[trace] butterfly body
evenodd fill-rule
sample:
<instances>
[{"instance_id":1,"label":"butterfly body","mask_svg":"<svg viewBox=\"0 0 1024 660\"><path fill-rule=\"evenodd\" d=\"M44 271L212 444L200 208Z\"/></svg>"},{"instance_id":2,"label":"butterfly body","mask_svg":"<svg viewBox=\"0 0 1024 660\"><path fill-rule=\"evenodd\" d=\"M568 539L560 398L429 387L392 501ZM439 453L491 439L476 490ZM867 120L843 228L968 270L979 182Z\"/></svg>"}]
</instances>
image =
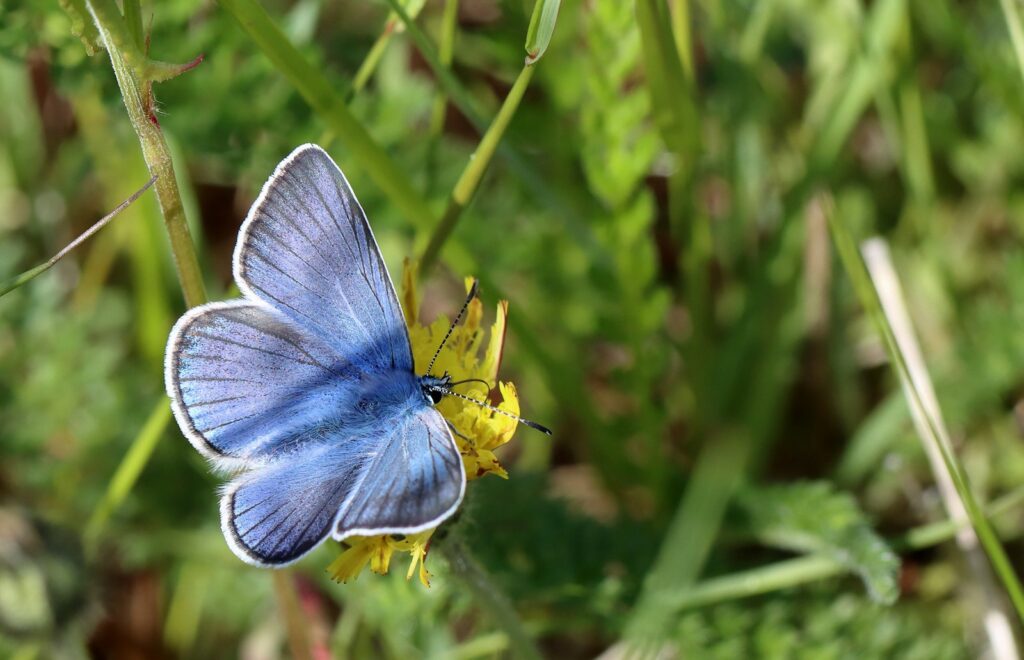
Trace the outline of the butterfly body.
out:
<instances>
[{"instance_id":1,"label":"butterfly body","mask_svg":"<svg viewBox=\"0 0 1024 660\"><path fill-rule=\"evenodd\" d=\"M467 478L448 424L434 407L450 378L415 374L409 337L391 280L364 214L340 170L321 148L304 144L283 161L263 189L241 229L234 257L234 275L243 298L190 309L175 325L168 342L165 368L166 386L177 421L188 440L217 467L234 475L221 494L221 526L230 547L243 561L262 566L279 566L294 562L329 536L340 540L352 535L407 534L434 528L458 509Z\"/></svg>"}]
</instances>

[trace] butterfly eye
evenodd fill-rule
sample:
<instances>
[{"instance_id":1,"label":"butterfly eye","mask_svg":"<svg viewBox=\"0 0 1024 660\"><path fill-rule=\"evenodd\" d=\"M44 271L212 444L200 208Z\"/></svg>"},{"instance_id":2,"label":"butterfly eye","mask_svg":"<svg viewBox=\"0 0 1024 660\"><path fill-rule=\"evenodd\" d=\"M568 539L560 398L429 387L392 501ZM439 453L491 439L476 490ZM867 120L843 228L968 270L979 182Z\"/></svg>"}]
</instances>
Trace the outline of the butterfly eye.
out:
<instances>
[{"instance_id":1,"label":"butterfly eye","mask_svg":"<svg viewBox=\"0 0 1024 660\"><path fill-rule=\"evenodd\" d=\"M432 388L427 391L428 396L434 405L438 404L441 400L445 394L439 389L434 389Z\"/></svg>"}]
</instances>

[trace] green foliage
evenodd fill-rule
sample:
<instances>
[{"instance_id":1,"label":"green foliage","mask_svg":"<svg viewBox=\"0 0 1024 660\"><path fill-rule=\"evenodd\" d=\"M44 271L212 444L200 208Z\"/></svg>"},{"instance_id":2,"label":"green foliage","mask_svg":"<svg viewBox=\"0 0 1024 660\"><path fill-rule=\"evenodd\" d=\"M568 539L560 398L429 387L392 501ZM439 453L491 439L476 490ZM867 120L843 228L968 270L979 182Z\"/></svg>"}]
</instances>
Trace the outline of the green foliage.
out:
<instances>
[{"instance_id":1,"label":"green foliage","mask_svg":"<svg viewBox=\"0 0 1024 660\"><path fill-rule=\"evenodd\" d=\"M748 532L764 544L788 550L809 553L822 553L835 559L860 576L872 599L885 604L892 604L899 596L898 580L899 559L872 528L864 513L849 494L838 492L827 482L805 482L775 486L745 489L737 496L737 505L745 516Z\"/></svg>"},{"instance_id":2,"label":"green foliage","mask_svg":"<svg viewBox=\"0 0 1024 660\"><path fill-rule=\"evenodd\" d=\"M944 611L921 606L884 607L852 594L837 595L829 588L817 587L804 594L786 594L752 603L718 605L703 612L685 615L679 622L675 638L680 656L717 659L736 658L854 659L859 658L956 659L970 655L959 632L945 620Z\"/></svg>"},{"instance_id":3,"label":"green foliage","mask_svg":"<svg viewBox=\"0 0 1024 660\"><path fill-rule=\"evenodd\" d=\"M882 343L833 248L818 205L818 191L830 192L844 227L857 239L878 234L888 241L960 465L980 503L1024 484L1019 416L1024 391L1024 143L1020 11L1011 0L399 2L407 17L392 14L388 2L301 0L0 2L0 283L54 254L148 179L154 138L179 190L160 199L148 196L58 265L0 299L0 625L13 613L35 618L29 635L0 631L0 656L43 657L50 653L227 658L244 652L275 657L289 646L269 576L237 561L225 546L217 521L215 477L172 425L163 428L162 350L172 321L185 309L165 226L167 202L179 203L194 239L201 282L216 300L230 288L230 254L241 218L275 163L299 142L321 142L339 160L370 218L392 274L434 240L437 264L422 284L427 316L449 312L462 297L462 277L479 276L486 310L509 298L509 330L501 378L515 381L527 416L554 427L553 439L522 432L499 455L511 480L472 483L466 507L449 530L439 531L429 591L406 579L398 562L387 577L365 574L355 583L336 585L323 573L339 547L331 541L293 568L313 646L338 657L485 657L509 653L514 642L493 606L503 591L546 657L595 657L638 630L647 651L668 648L682 657L959 658L988 652L982 617L991 616L1003 595L979 578L956 544L905 534L947 516ZM477 598L446 568L444 533L463 541L493 580L495 598ZM1000 518L997 530L1018 570L1024 522L1016 509ZM87 6L97 6L114 46L117 81ZM35 545L5 544L3 520L20 520ZM524 70L524 43L544 56ZM206 57L195 70L164 64ZM121 93L137 83L140 104Z\"/></svg>"}]
</instances>

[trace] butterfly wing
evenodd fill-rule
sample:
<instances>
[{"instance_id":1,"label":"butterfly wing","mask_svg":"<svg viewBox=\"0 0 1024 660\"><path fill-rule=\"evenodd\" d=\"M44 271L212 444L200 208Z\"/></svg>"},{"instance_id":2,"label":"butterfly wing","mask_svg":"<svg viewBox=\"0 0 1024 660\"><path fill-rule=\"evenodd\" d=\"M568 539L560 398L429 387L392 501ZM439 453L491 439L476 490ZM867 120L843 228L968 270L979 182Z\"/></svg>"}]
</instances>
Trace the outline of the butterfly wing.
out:
<instances>
[{"instance_id":1,"label":"butterfly wing","mask_svg":"<svg viewBox=\"0 0 1024 660\"><path fill-rule=\"evenodd\" d=\"M320 147L309 144L299 147L279 165L263 189L241 229L234 256L234 278L244 294L267 302L319 337L349 359L374 368L414 369L406 326L391 279L363 211L339 168Z\"/></svg>"},{"instance_id":2,"label":"butterfly wing","mask_svg":"<svg viewBox=\"0 0 1024 660\"><path fill-rule=\"evenodd\" d=\"M291 563L315 547L331 533L338 539L357 534L412 533L435 527L455 511L464 495L465 477L458 451L442 417L434 409L425 407L398 420L383 420L378 435L350 438L332 434L331 441L308 446L290 460L274 463L243 475L228 486L221 500L222 527L229 544L238 556L251 564L277 566Z\"/></svg>"}]
</instances>

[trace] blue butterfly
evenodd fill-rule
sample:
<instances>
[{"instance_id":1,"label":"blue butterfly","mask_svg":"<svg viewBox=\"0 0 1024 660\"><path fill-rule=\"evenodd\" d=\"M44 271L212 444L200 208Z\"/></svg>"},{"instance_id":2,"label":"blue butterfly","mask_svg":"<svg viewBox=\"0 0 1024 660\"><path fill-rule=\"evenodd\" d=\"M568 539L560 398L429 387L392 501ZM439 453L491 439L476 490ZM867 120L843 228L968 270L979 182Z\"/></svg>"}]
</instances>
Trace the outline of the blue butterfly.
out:
<instances>
[{"instance_id":1,"label":"blue butterfly","mask_svg":"<svg viewBox=\"0 0 1024 660\"><path fill-rule=\"evenodd\" d=\"M223 534L232 550L244 561L258 566L281 566L296 561L330 536L340 540L352 535L409 534L436 527L456 511L465 493L466 475L451 429L434 405L452 391L450 376L416 376L408 333L394 288L366 217L340 169L320 146L301 145L277 166L242 225L234 254L233 273L243 298L195 307L179 319L170 334L165 358L165 382L175 417L185 436L215 467L238 474L222 490L220 510Z\"/></svg>"}]
</instances>

